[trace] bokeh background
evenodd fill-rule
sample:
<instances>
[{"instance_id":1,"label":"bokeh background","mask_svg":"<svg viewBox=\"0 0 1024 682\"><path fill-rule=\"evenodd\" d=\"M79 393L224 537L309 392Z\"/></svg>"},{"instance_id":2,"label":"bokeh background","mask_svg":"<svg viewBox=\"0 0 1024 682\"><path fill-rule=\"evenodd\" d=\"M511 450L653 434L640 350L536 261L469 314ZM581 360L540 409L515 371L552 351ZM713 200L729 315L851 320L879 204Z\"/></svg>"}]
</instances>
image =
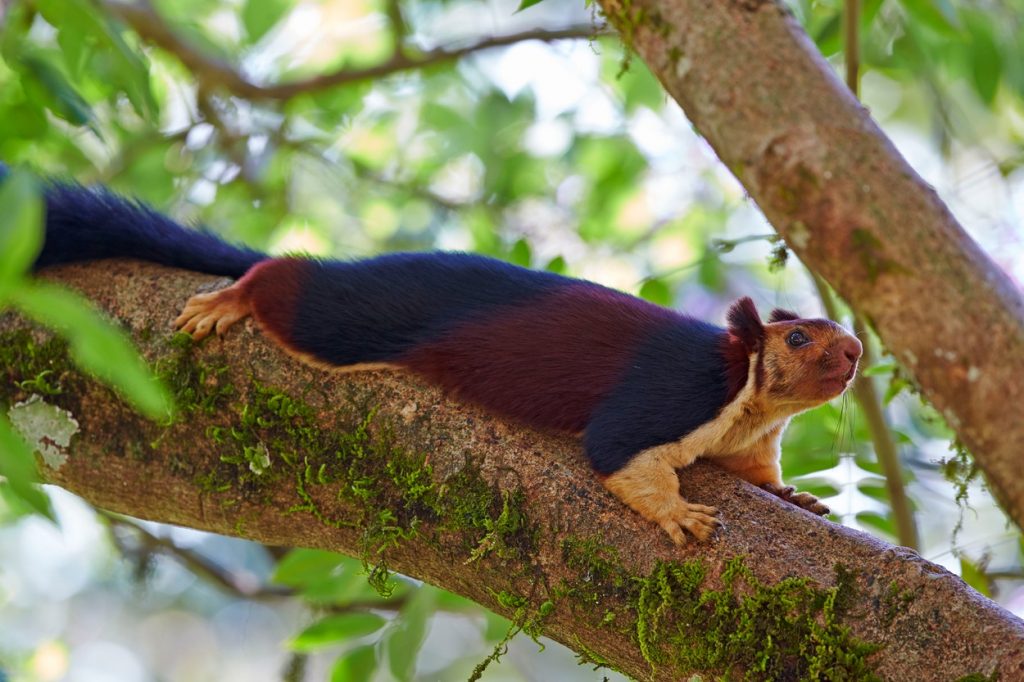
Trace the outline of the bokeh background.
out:
<instances>
[{"instance_id":1,"label":"bokeh background","mask_svg":"<svg viewBox=\"0 0 1024 682\"><path fill-rule=\"evenodd\" d=\"M18 0L0 6L0 160L48 174L109 185L176 216L269 251L353 258L395 250L462 249L593 280L720 323L731 299L750 294L764 312L777 304L814 317L824 310L810 273L777 240L758 210L638 59L629 59L592 4L551 0L523 8L504 0L161 0L152 4L91 0ZM372 594L358 561L322 552L276 548L102 514L68 493L49 488L58 524L10 504L0 510L0 680L79 682L466 679L510 629L508 621L459 598L408 579L387 603ZM864 0L861 7L861 99L897 146L1001 268L1018 282L1024 277L1024 53L1022 0ZM995 505L951 431L880 346L870 374L897 447L902 480L888 489L860 405L849 396L797 418L787 433L783 466L787 479L826 498L836 521L896 542L892 492L910 502L921 555L954 571L1012 611L1024 616L1022 537ZM578 664L571 650L519 634L485 680L597 680L616 675ZM838 72L844 56L840 0L787 3ZM335 73L331 87L304 79ZM287 92L272 86L293 81L307 84ZM503 36L515 36L499 48L481 49Z\"/></svg>"}]
</instances>

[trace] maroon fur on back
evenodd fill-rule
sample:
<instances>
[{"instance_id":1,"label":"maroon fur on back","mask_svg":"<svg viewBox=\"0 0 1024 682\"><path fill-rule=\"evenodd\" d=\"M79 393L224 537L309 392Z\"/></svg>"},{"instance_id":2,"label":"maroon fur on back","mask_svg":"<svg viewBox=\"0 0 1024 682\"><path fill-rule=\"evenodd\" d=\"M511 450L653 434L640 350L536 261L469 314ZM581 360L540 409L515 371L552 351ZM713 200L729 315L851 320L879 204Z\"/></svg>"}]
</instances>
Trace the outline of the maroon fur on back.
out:
<instances>
[{"instance_id":1,"label":"maroon fur on back","mask_svg":"<svg viewBox=\"0 0 1024 682\"><path fill-rule=\"evenodd\" d=\"M238 283L250 304L253 315L263 330L270 334L282 344L290 347L294 346L292 336L293 324L300 299L312 262L292 257L261 261L252 267Z\"/></svg>"},{"instance_id":2,"label":"maroon fur on back","mask_svg":"<svg viewBox=\"0 0 1024 682\"><path fill-rule=\"evenodd\" d=\"M725 363L727 382L727 394L726 403L731 402L742 389L748 379L749 365L749 356L745 344L737 337L730 332L725 338L721 350Z\"/></svg>"},{"instance_id":3,"label":"maroon fur on back","mask_svg":"<svg viewBox=\"0 0 1024 682\"><path fill-rule=\"evenodd\" d=\"M602 287L584 284L569 286L529 303L498 308L485 318L463 323L441 338L411 349L399 362L457 394L465 394L484 407L540 427L576 432L583 431L593 410L623 376L638 345L651 334L651 330L668 320L682 317L677 313Z\"/></svg>"}]
</instances>

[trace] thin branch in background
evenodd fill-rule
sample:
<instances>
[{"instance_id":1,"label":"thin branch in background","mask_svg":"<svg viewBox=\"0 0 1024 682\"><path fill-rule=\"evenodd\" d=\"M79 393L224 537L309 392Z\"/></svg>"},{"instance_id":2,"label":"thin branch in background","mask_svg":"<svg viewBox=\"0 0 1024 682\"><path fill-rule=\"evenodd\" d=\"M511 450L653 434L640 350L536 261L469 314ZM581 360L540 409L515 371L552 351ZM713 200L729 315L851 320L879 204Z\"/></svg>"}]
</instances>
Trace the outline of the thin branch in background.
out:
<instances>
[{"instance_id":1,"label":"thin branch in background","mask_svg":"<svg viewBox=\"0 0 1024 682\"><path fill-rule=\"evenodd\" d=\"M898 451L875 387L873 377L865 375L863 371L858 373L853 386L853 393L866 419L876 456L882 468L893 514L898 541L902 545L915 550L919 549L919 538L911 504L907 496ZM811 274L826 313L831 319L837 319L838 311L832 294L827 284L815 272ZM861 320L854 316L854 331L863 344L862 367L874 365L874 354L871 347L871 338Z\"/></svg>"},{"instance_id":2,"label":"thin branch in background","mask_svg":"<svg viewBox=\"0 0 1024 682\"><path fill-rule=\"evenodd\" d=\"M556 30L535 29L502 36L492 36L458 48L437 48L410 55L408 49L397 46L389 58L376 66L360 68L343 68L320 75L284 83L261 85L253 82L227 62L205 53L178 34L168 25L147 0L124 2L120 0L104 0L100 5L107 13L127 24L145 41L158 46L175 55L192 73L200 84L207 88L223 88L240 97L251 100L288 100L300 94L325 90L343 85L377 79L396 73L452 62L474 53L530 40L549 42L571 39L592 39L602 34L602 27L592 25L574 26Z\"/></svg>"},{"instance_id":3,"label":"thin branch in background","mask_svg":"<svg viewBox=\"0 0 1024 682\"><path fill-rule=\"evenodd\" d=\"M154 534L134 520L97 509L98 516L106 522L111 529L123 529L133 534L141 545L140 549L128 548L114 535L114 542L122 553L128 555L148 555L159 553L170 557L200 578L215 585L234 597L253 600L271 600L301 596L292 588L269 585L252 585L238 575L198 553L179 546L172 541ZM334 615L342 613L365 611L398 612L407 605L411 594L407 593L389 598L374 598L355 600L338 604L319 604L315 607L322 612ZM279 561L291 549L266 547L269 555ZM466 611L458 608L446 609L439 608L436 610L456 613Z\"/></svg>"},{"instance_id":4,"label":"thin branch in background","mask_svg":"<svg viewBox=\"0 0 1024 682\"><path fill-rule=\"evenodd\" d=\"M306 679L306 675L308 664L308 655L298 652L293 652L290 657L282 673L282 682L302 682Z\"/></svg>"},{"instance_id":5,"label":"thin branch in background","mask_svg":"<svg viewBox=\"0 0 1024 682\"><path fill-rule=\"evenodd\" d=\"M401 0L386 0L386 11L388 19L392 29L393 43L393 52L397 55L405 55L405 40L409 33L407 24L402 13L401 6Z\"/></svg>"},{"instance_id":6,"label":"thin branch in background","mask_svg":"<svg viewBox=\"0 0 1024 682\"><path fill-rule=\"evenodd\" d=\"M292 590L269 585L255 586L229 570L195 552L179 546L170 540L153 534L139 523L98 509L97 514L108 523L112 530L120 528L132 532L141 544L143 553L152 553L157 552L170 556L199 577L216 585L234 596L252 600L275 599L294 595ZM129 550L115 537L115 544L125 553L138 554L138 551Z\"/></svg>"},{"instance_id":7,"label":"thin branch in background","mask_svg":"<svg viewBox=\"0 0 1024 682\"><path fill-rule=\"evenodd\" d=\"M860 48L859 41L860 0L845 0L844 13L844 46L845 78L847 86L859 98L859 62Z\"/></svg>"},{"instance_id":8,"label":"thin branch in background","mask_svg":"<svg viewBox=\"0 0 1024 682\"><path fill-rule=\"evenodd\" d=\"M877 458L883 469L899 541L902 545L917 550L919 546L919 535L903 477L902 467L893 435L879 398L873 378L860 372L855 380L853 391L867 422ZM860 48L860 0L845 0L845 42L844 47L846 84L853 94L859 98ZM870 367L875 363L870 335L862 319L854 313L853 325L855 334L863 343L862 367ZM835 304L825 282L815 275L814 280L830 318L835 318Z\"/></svg>"}]
</instances>

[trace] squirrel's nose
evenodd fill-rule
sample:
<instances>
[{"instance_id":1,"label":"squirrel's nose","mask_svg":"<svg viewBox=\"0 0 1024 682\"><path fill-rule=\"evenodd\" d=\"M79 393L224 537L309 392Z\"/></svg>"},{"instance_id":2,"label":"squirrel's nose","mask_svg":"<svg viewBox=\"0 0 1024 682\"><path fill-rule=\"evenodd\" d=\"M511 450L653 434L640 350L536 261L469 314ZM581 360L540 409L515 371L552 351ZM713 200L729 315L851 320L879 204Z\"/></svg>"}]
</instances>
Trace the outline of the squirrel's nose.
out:
<instances>
[{"instance_id":1,"label":"squirrel's nose","mask_svg":"<svg viewBox=\"0 0 1024 682\"><path fill-rule=\"evenodd\" d=\"M856 362L861 357L863 350L861 342L856 338L852 336L847 336L840 342L838 350L849 360L851 364Z\"/></svg>"}]
</instances>

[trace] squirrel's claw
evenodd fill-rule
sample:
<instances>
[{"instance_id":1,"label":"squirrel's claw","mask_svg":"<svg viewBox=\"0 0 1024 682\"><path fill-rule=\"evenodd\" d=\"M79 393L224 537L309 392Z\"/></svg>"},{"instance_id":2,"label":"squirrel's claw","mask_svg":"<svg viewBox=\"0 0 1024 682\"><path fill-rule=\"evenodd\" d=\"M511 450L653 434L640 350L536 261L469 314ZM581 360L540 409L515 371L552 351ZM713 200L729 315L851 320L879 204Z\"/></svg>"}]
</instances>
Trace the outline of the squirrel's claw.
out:
<instances>
[{"instance_id":1,"label":"squirrel's claw","mask_svg":"<svg viewBox=\"0 0 1024 682\"><path fill-rule=\"evenodd\" d=\"M701 541L705 541L718 529L724 527L723 522L715 516L719 513L715 507L690 503L680 498L671 508L662 514L658 520L659 525L667 532L674 543L681 546L687 543L686 535L682 533L684 529Z\"/></svg>"},{"instance_id":2,"label":"squirrel's claw","mask_svg":"<svg viewBox=\"0 0 1024 682\"><path fill-rule=\"evenodd\" d=\"M823 516L831 513L830 507L820 502L816 496L806 492L796 492L795 486L779 486L769 483L759 486L764 490L796 506L815 514Z\"/></svg>"}]
</instances>

